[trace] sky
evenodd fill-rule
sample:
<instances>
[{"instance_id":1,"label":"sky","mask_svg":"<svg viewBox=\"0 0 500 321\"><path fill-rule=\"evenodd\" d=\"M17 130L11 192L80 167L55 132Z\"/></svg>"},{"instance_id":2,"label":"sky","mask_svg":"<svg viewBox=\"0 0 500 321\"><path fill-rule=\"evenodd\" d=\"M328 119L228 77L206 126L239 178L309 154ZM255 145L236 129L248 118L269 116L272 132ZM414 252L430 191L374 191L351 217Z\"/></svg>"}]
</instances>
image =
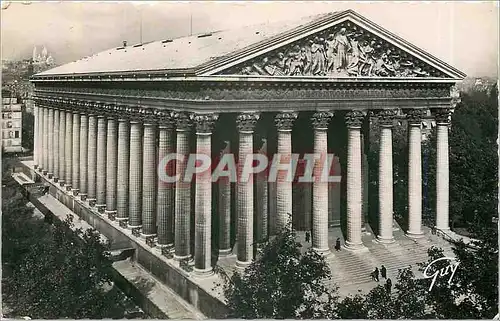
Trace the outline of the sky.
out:
<instances>
[{"instance_id":1,"label":"sky","mask_svg":"<svg viewBox=\"0 0 500 321\"><path fill-rule=\"evenodd\" d=\"M381 26L473 77L487 76L498 78L498 42L499 8L496 1L474 2L445 1L433 2L353 2L316 2L312 1L296 2L261 1L257 2L168 2L148 2L144 1L118 2L106 1L98 2L84 1L44 2L26 1L2 1L1 29L2 59L22 59L31 57L34 45L40 46L45 45L58 64L64 64L122 44L123 39L131 44L150 41L178 37L217 30L223 30L248 25L296 18L341 10L352 9Z\"/></svg>"}]
</instances>

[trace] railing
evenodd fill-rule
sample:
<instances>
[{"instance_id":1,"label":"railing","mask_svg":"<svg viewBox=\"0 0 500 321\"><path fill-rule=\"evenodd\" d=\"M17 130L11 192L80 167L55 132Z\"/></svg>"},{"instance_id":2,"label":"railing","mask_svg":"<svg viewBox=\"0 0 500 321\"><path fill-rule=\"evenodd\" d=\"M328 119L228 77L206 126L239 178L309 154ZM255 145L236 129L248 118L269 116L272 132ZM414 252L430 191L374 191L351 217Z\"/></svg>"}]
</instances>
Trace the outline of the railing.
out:
<instances>
[{"instance_id":1,"label":"railing","mask_svg":"<svg viewBox=\"0 0 500 321\"><path fill-rule=\"evenodd\" d=\"M478 246L474 245L473 242L477 240L471 238L467 238L470 240L466 241L465 241L463 236L461 236L455 233L451 234L448 232L438 228L433 227L435 228L432 229L436 232L432 233L435 234L441 237L445 240L455 244L461 241L469 248L474 249L478 249Z\"/></svg>"}]
</instances>

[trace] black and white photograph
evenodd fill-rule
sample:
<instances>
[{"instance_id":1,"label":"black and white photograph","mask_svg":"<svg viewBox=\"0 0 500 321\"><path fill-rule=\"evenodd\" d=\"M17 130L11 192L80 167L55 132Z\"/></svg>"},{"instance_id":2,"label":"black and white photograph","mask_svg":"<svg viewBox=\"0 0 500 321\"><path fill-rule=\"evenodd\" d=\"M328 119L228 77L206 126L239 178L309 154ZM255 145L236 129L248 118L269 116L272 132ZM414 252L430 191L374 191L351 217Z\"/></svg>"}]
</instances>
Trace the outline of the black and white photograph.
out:
<instances>
[{"instance_id":1,"label":"black and white photograph","mask_svg":"<svg viewBox=\"0 0 500 321\"><path fill-rule=\"evenodd\" d=\"M499 82L499 4L494 1L58 1L1 1L1 108L2 112L1 319L499 319L499 174L498 90Z\"/></svg>"}]
</instances>

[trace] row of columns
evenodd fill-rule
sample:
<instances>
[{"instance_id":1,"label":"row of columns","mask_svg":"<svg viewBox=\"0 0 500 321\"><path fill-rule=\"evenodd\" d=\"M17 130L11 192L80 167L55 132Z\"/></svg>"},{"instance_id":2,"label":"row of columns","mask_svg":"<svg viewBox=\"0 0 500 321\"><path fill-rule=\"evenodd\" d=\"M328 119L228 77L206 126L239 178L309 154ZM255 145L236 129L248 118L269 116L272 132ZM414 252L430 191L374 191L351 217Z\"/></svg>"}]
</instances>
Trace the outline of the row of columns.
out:
<instances>
[{"instance_id":1,"label":"row of columns","mask_svg":"<svg viewBox=\"0 0 500 321\"><path fill-rule=\"evenodd\" d=\"M154 240L158 246L174 249L174 257L179 260L191 258L194 253L194 270L199 275L211 275L211 237L212 185L210 168L195 177L195 251L191 254L191 181L184 180L191 132L194 126L196 134L196 153L211 156L211 136L214 125L218 118L217 114L190 114L79 102L59 102L52 100L36 106L35 163L42 173L86 200L100 212L105 213L147 240ZM346 248L359 249L363 247L361 236L362 211L361 144L361 125L366 113L359 110L348 111L345 117L348 133L347 174L347 227ZM385 243L393 242L392 229L393 210L392 135L392 124L397 112L393 110L383 110L377 114L381 120L379 183L379 209L380 221L378 241ZM421 138L420 125L423 109L408 110L409 130L409 222L408 237L422 236L421 220L422 210ZM276 117L278 152L282 157L276 188L277 202L276 216L278 230L290 223L292 208L292 186L285 173L291 166L291 133L297 112L280 112ZM251 176L248 180L238 179L236 186L237 230L236 265L243 268L253 261L254 231L254 182ZM448 109L436 113L438 131L437 228L448 229ZM328 253L328 183L316 179L313 184L313 248L323 254ZM219 255L230 254L230 220L231 190L229 182L222 179L219 183ZM239 142L237 174L239 178L247 156L253 153L253 133L260 116L256 113L241 113L236 118L239 135ZM321 156L314 167L314 176L321 176L320 170L327 157L327 128L334 113L320 110L311 119L314 129L314 152ZM174 171L181 179L176 180L175 187L158 179L158 160L173 152L178 153ZM258 239L267 238L267 229L257 223ZM267 188L257 188L259 198L268 194ZM173 162L168 162L166 170L170 173L174 170ZM257 218L267 222L267 211ZM228 142L224 153L231 153ZM174 133L177 145L173 144Z\"/></svg>"}]
</instances>

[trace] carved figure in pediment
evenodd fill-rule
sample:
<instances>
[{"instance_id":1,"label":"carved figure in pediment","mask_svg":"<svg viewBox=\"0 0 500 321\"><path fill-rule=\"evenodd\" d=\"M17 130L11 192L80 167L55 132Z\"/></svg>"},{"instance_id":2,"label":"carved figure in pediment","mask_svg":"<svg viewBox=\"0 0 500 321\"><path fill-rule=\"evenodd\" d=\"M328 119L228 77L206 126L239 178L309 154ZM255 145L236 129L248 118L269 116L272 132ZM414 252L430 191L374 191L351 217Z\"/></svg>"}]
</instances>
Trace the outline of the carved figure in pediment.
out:
<instances>
[{"instance_id":1,"label":"carved figure in pediment","mask_svg":"<svg viewBox=\"0 0 500 321\"><path fill-rule=\"evenodd\" d=\"M374 44L375 46L375 41L371 41L370 45L366 40L361 48L361 60L362 62L360 68L359 67L360 74L368 76L372 76L372 71L374 67L376 62L374 56L375 51ZM366 67L368 68L367 72L364 72L364 71Z\"/></svg>"},{"instance_id":2,"label":"carved figure in pediment","mask_svg":"<svg viewBox=\"0 0 500 321\"><path fill-rule=\"evenodd\" d=\"M336 54L335 49L335 39L334 34L329 34L325 41L326 51L325 50L326 60L326 71L327 73L333 70L334 67Z\"/></svg>"},{"instance_id":3,"label":"carved figure in pediment","mask_svg":"<svg viewBox=\"0 0 500 321\"><path fill-rule=\"evenodd\" d=\"M420 67L416 67L416 68L412 70L414 74L416 77L420 77L429 76L429 73L425 71Z\"/></svg>"},{"instance_id":4,"label":"carved figure in pediment","mask_svg":"<svg viewBox=\"0 0 500 321\"><path fill-rule=\"evenodd\" d=\"M263 74L264 75L279 76L283 76L284 74L274 63L274 61L270 62L268 57L264 57L262 64L262 68L255 64L254 67L258 72Z\"/></svg>"},{"instance_id":5,"label":"carved figure in pediment","mask_svg":"<svg viewBox=\"0 0 500 321\"><path fill-rule=\"evenodd\" d=\"M282 53L284 52L279 52L276 59L273 62L276 67L275 75L281 75L279 76L285 75L288 73L287 62L284 54Z\"/></svg>"},{"instance_id":6,"label":"carved figure in pediment","mask_svg":"<svg viewBox=\"0 0 500 321\"><path fill-rule=\"evenodd\" d=\"M361 63L360 58L360 53L359 42L357 38L360 34L356 34L351 38L350 43L352 55L351 53L351 59L347 67L346 68L349 75L353 75L357 76L359 73L359 67Z\"/></svg>"},{"instance_id":7,"label":"carved figure in pediment","mask_svg":"<svg viewBox=\"0 0 500 321\"><path fill-rule=\"evenodd\" d=\"M263 72L262 74L258 72L255 68L252 68L251 66L247 66L243 68L242 67L241 73L244 75L259 75L266 74ZM260 68L259 66L258 68Z\"/></svg>"},{"instance_id":8,"label":"carved figure in pediment","mask_svg":"<svg viewBox=\"0 0 500 321\"><path fill-rule=\"evenodd\" d=\"M303 74L304 66L301 54L301 50L299 46L295 45L293 49L294 50L289 53L289 57L287 61L288 70L288 74L293 76L297 75L301 75Z\"/></svg>"},{"instance_id":9,"label":"carved figure in pediment","mask_svg":"<svg viewBox=\"0 0 500 321\"><path fill-rule=\"evenodd\" d=\"M335 35L334 42L334 48L336 52L335 67L337 71L339 71L346 68L348 64L347 55L348 51L351 49L349 41L346 34L346 28L341 28L339 32Z\"/></svg>"},{"instance_id":10,"label":"carved figure in pediment","mask_svg":"<svg viewBox=\"0 0 500 321\"><path fill-rule=\"evenodd\" d=\"M325 59L325 52L323 43L321 42L319 37L315 37L313 43L311 47L312 59L312 74L315 75L324 75L325 73L325 66L326 68Z\"/></svg>"},{"instance_id":11,"label":"carved figure in pediment","mask_svg":"<svg viewBox=\"0 0 500 321\"><path fill-rule=\"evenodd\" d=\"M311 46L313 45L313 41L309 40L307 44L301 48L301 58L303 65L303 75L311 75L312 63L312 57Z\"/></svg>"}]
</instances>

